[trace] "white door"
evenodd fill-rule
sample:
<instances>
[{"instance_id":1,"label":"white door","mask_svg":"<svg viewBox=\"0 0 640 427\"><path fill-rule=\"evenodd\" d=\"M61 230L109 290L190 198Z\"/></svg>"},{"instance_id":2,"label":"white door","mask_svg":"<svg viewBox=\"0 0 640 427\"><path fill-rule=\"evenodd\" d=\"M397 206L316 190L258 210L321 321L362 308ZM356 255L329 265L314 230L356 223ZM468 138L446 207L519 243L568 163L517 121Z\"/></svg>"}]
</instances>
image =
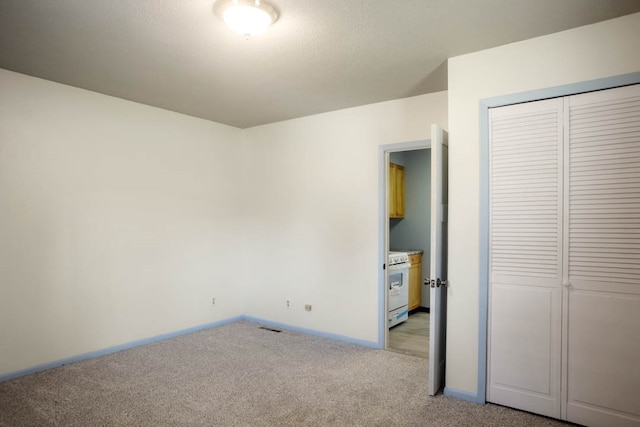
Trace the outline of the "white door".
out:
<instances>
[{"instance_id":1,"label":"white door","mask_svg":"<svg viewBox=\"0 0 640 427\"><path fill-rule=\"evenodd\" d=\"M562 99L549 100L491 109L490 114L490 249L488 363L488 401L556 418L560 418L560 372L562 269L562 204L563 184L559 176L563 156L562 143Z\"/></svg>"},{"instance_id":2,"label":"white door","mask_svg":"<svg viewBox=\"0 0 640 427\"><path fill-rule=\"evenodd\" d=\"M448 156L447 133L434 123L431 127L431 224L430 295L430 330L429 353L429 376L428 391L430 395L434 395L444 386L446 331L447 267L447 219L448 197Z\"/></svg>"},{"instance_id":3,"label":"white door","mask_svg":"<svg viewBox=\"0 0 640 427\"><path fill-rule=\"evenodd\" d=\"M640 84L621 88L492 109L490 113L490 234L489 337L487 400L509 406L590 426L640 426Z\"/></svg>"},{"instance_id":4,"label":"white door","mask_svg":"<svg viewBox=\"0 0 640 427\"><path fill-rule=\"evenodd\" d=\"M565 101L566 154L565 180L568 184L566 241L568 248L565 264L565 336L563 365L566 373L566 420L592 426L640 426L640 85L626 87L568 97Z\"/></svg>"}]
</instances>

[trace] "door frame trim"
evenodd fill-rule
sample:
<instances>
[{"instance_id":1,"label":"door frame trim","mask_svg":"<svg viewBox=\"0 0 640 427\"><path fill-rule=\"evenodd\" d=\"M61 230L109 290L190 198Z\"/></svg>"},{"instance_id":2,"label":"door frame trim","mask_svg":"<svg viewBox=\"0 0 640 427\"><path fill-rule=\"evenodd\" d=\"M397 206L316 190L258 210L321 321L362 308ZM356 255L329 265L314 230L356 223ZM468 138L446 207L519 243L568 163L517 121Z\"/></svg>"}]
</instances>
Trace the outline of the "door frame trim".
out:
<instances>
[{"instance_id":1,"label":"door frame trim","mask_svg":"<svg viewBox=\"0 0 640 427\"><path fill-rule=\"evenodd\" d=\"M384 350L387 346L388 340L386 286L386 270L382 267L387 264L388 254L389 231L388 210L388 190L387 186L388 180L389 154L393 152L411 151L431 148L431 140L428 139L380 145L378 149L378 238L378 310L378 347Z\"/></svg>"},{"instance_id":2,"label":"door frame trim","mask_svg":"<svg viewBox=\"0 0 640 427\"><path fill-rule=\"evenodd\" d=\"M488 323L489 247L489 122L489 109L509 105L602 90L631 85L640 83L640 71L627 74L529 91L489 98L481 99L479 103L480 125L480 166L479 187L480 191L479 208L480 225L479 230L479 312L478 366L477 391L474 399L468 399L482 404L486 403Z\"/></svg>"}]
</instances>

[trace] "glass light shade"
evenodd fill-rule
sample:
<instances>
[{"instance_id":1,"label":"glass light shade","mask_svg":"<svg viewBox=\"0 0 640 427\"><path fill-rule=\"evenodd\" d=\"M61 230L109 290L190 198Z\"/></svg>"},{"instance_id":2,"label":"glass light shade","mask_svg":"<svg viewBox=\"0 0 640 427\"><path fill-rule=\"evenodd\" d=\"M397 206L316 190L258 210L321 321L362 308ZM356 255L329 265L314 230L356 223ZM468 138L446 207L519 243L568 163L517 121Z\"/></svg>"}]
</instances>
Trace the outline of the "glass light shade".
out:
<instances>
[{"instance_id":1,"label":"glass light shade","mask_svg":"<svg viewBox=\"0 0 640 427\"><path fill-rule=\"evenodd\" d=\"M245 5L231 5L223 14L224 20L228 27L233 31L242 35L249 35L251 36L261 34L271 25L272 21L270 15L264 11L254 7Z\"/></svg>"},{"instance_id":2,"label":"glass light shade","mask_svg":"<svg viewBox=\"0 0 640 427\"><path fill-rule=\"evenodd\" d=\"M220 0L216 5L217 12L231 30L246 37L262 34L278 17L278 13L274 6L264 0Z\"/></svg>"}]
</instances>

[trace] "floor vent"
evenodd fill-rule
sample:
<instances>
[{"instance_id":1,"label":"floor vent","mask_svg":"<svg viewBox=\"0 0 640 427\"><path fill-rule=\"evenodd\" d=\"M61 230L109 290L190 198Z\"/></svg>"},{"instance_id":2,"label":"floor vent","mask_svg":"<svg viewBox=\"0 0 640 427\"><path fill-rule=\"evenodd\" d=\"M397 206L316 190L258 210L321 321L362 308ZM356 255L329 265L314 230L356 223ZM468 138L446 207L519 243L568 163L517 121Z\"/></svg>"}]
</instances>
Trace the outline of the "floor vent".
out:
<instances>
[{"instance_id":1,"label":"floor vent","mask_svg":"<svg viewBox=\"0 0 640 427\"><path fill-rule=\"evenodd\" d=\"M280 333L281 331L281 330L268 327L264 326L260 326L259 328L265 330L273 332Z\"/></svg>"}]
</instances>

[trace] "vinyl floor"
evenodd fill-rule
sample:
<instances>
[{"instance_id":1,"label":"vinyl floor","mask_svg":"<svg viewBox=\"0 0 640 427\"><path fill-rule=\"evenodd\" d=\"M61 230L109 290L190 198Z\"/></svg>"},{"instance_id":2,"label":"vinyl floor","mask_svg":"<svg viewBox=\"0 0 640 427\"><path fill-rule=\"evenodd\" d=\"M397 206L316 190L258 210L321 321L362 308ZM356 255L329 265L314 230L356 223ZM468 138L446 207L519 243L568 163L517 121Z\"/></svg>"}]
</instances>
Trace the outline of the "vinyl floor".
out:
<instances>
[{"instance_id":1,"label":"vinyl floor","mask_svg":"<svg viewBox=\"0 0 640 427\"><path fill-rule=\"evenodd\" d=\"M429 355L429 340L430 314L425 312L417 312L409 316L408 320L394 327L389 330L389 340L387 349L395 352L419 357L428 359Z\"/></svg>"}]
</instances>

